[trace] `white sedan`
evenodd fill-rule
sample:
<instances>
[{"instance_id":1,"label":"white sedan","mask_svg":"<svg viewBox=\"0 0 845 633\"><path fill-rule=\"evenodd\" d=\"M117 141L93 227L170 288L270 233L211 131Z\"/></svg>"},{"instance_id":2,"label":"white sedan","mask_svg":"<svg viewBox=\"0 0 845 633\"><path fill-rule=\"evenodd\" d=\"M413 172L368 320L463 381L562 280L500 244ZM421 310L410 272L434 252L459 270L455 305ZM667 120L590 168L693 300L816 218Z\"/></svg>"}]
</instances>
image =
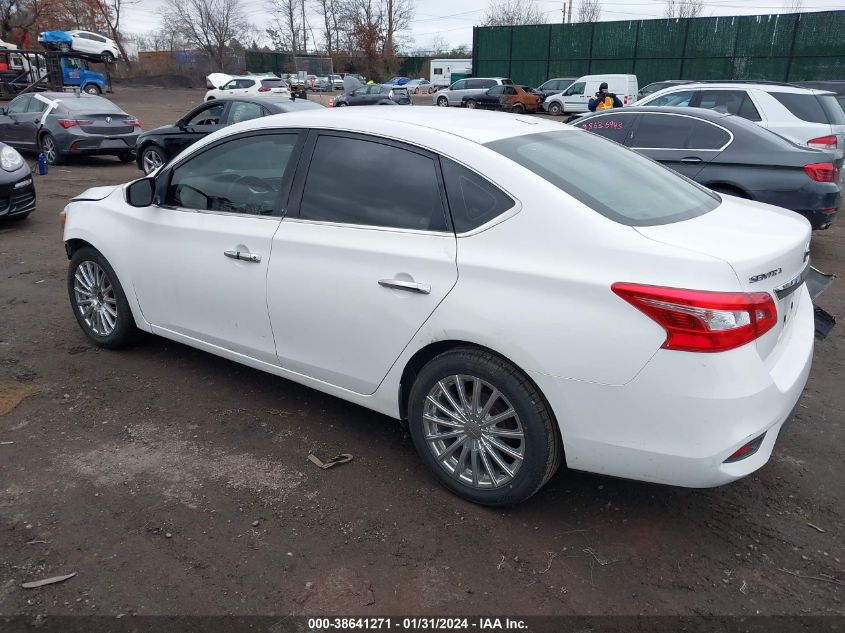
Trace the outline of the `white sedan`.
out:
<instances>
[{"instance_id":1,"label":"white sedan","mask_svg":"<svg viewBox=\"0 0 845 633\"><path fill-rule=\"evenodd\" d=\"M289 94L289 87L286 80L275 76L256 76L252 75L242 76L233 76L221 73L213 73L207 77L207 86L213 86L205 94L204 100L208 101L216 98L238 96L249 96L258 97L285 94Z\"/></svg>"},{"instance_id":2,"label":"white sedan","mask_svg":"<svg viewBox=\"0 0 845 633\"><path fill-rule=\"evenodd\" d=\"M804 282L811 225L793 212L713 193L657 164L595 135L536 118L435 108L350 108L265 117L230 126L197 142L156 173L125 186L93 188L69 203L63 213L64 239L70 261L68 289L73 314L88 339L105 348L121 348L141 329L297 382L407 422L425 465L444 486L471 501L491 505L515 504L538 492L564 461L569 468L679 486L708 487L733 481L764 466L807 381L814 344L814 308Z\"/></svg>"},{"instance_id":3,"label":"white sedan","mask_svg":"<svg viewBox=\"0 0 845 633\"><path fill-rule=\"evenodd\" d=\"M72 38L71 47L74 51L96 55L99 55L104 62L114 62L119 56L119 50L115 41L107 37L91 32L79 30L72 30L67 32Z\"/></svg>"}]
</instances>

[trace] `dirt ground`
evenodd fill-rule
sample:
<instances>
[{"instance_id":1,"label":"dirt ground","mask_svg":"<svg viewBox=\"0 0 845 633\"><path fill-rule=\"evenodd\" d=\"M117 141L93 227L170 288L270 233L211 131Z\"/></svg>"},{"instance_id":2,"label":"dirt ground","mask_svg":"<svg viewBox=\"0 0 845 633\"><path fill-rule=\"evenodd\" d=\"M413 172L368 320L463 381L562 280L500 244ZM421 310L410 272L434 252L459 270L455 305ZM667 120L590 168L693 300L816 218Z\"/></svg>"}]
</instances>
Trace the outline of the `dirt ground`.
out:
<instances>
[{"instance_id":1,"label":"dirt ground","mask_svg":"<svg viewBox=\"0 0 845 633\"><path fill-rule=\"evenodd\" d=\"M15 389L35 391L0 419L0 614L485 614L494 611L516 615L561 614L845 614L845 488L843 484L845 323L817 345L814 368L795 423L778 443L770 463L757 473L730 486L708 490L685 490L562 471L531 501L509 510L491 510L466 503L444 491L425 472L406 431L395 421L292 383L163 339L148 337L129 351L107 352L91 346L71 316L65 285L67 264L57 215L69 197L91 186L125 182L140 175L135 166L104 158L73 162L36 179L39 209L25 221L0 223L0 387L0 411ZM112 98L151 128L174 120L202 97L202 91L121 88ZM845 216L830 230L813 235L812 259L824 271L845 274ZM310 450L324 458L347 451L355 461L325 472L305 460ZM831 313L845 316L845 282L839 280L820 301ZM73 572L78 575L63 583L27 592L20 583Z\"/></svg>"}]
</instances>

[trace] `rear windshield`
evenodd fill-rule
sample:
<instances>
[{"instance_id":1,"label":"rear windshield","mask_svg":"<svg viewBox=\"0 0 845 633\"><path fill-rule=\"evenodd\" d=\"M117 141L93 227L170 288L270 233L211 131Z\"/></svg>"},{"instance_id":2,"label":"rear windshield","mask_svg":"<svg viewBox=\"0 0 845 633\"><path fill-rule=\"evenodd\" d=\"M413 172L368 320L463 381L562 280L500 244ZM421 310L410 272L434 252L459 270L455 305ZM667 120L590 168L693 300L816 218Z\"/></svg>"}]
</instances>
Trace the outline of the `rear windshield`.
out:
<instances>
[{"instance_id":1,"label":"rear windshield","mask_svg":"<svg viewBox=\"0 0 845 633\"><path fill-rule=\"evenodd\" d=\"M77 97L74 96L60 99L61 106L70 111L75 112L91 111L92 112L123 112L119 107L110 101L104 98L96 96L81 96Z\"/></svg>"},{"instance_id":2,"label":"rear windshield","mask_svg":"<svg viewBox=\"0 0 845 633\"><path fill-rule=\"evenodd\" d=\"M286 87L287 84L281 79L264 79L260 81L262 86L271 87Z\"/></svg>"},{"instance_id":3,"label":"rear windshield","mask_svg":"<svg viewBox=\"0 0 845 633\"><path fill-rule=\"evenodd\" d=\"M823 109L828 116L830 123L834 125L845 125L845 112L841 106L836 95L821 95L817 97Z\"/></svg>"},{"instance_id":4,"label":"rear windshield","mask_svg":"<svg viewBox=\"0 0 845 633\"><path fill-rule=\"evenodd\" d=\"M512 137L486 144L490 148L538 175L581 202L608 218L625 225L642 226L666 224L700 216L716 208L720 202L718 197L699 186L647 158L594 134L562 131Z\"/></svg>"},{"instance_id":5,"label":"rear windshield","mask_svg":"<svg viewBox=\"0 0 845 633\"><path fill-rule=\"evenodd\" d=\"M828 124L833 123L827 108L823 107L822 103L822 99L828 98L833 99L832 95L818 97L813 94L804 94L772 92L771 95L785 107L796 117L804 121L817 123ZM840 110L839 117L843 116Z\"/></svg>"}]
</instances>

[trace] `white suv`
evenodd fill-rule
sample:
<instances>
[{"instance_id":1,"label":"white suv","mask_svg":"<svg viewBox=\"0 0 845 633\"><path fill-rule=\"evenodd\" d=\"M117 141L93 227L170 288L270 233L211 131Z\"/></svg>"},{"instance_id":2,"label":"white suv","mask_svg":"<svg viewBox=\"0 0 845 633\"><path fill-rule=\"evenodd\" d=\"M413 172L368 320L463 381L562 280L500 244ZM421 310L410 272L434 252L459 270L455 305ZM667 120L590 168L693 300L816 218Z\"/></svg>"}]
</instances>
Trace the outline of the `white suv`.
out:
<instances>
[{"instance_id":1,"label":"white suv","mask_svg":"<svg viewBox=\"0 0 845 633\"><path fill-rule=\"evenodd\" d=\"M656 92L637 102L638 106L658 106L697 107L724 111L750 120L798 143L818 148L838 151L840 158L845 150L845 114L832 92L802 88L788 84L729 81L725 82L705 82L677 85Z\"/></svg>"},{"instance_id":2,"label":"white suv","mask_svg":"<svg viewBox=\"0 0 845 633\"><path fill-rule=\"evenodd\" d=\"M286 80L275 76L231 76L220 73L213 73L207 77L207 85L216 85L220 86L208 90L204 98L207 101L217 98L235 96L249 96L253 97L274 96L281 94L289 94L289 88Z\"/></svg>"},{"instance_id":3,"label":"white suv","mask_svg":"<svg viewBox=\"0 0 845 633\"><path fill-rule=\"evenodd\" d=\"M67 32L72 38L71 48L75 51L90 54L99 55L104 62L114 62L119 56L119 50L115 41L102 35L86 31L78 30L72 30Z\"/></svg>"}]
</instances>

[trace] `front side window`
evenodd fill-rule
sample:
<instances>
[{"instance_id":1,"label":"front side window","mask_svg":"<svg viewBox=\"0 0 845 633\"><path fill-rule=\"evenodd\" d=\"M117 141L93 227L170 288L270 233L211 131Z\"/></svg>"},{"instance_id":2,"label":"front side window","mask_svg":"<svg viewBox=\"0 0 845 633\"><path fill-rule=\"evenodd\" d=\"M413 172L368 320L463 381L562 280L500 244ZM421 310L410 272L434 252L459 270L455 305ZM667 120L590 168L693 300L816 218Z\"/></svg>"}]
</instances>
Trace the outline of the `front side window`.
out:
<instances>
[{"instance_id":1,"label":"front side window","mask_svg":"<svg viewBox=\"0 0 845 633\"><path fill-rule=\"evenodd\" d=\"M582 95L584 94L585 86L585 82L576 82L571 85L564 93L565 96Z\"/></svg>"},{"instance_id":2,"label":"front side window","mask_svg":"<svg viewBox=\"0 0 845 633\"><path fill-rule=\"evenodd\" d=\"M688 107L694 95L694 91L688 91L686 90L674 92L660 96L648 101L645 105L654 106Z\"/></svg>"},{"instance_id":3,"label":"front side window","mask_svg":"<svg viewBox=\"0 0 845 633\"><path fill-rule=\"evenodd\" d=\"M504 94L505 90L505 86L496 86L494 87L489 89L488 92L489 95L494 96L500 95Z\"/></svg>"},{"instance_id":4,"label":"front side window","mask_svg":"<svg viewBox=\"0 0 845 633\"><path fill-rule=\"evenodd\" d=\"M190 209L262 216L273 215L282 186L283 178L298 139L298 134L265 134L231 140L204 151L181 164L173 170L165 195L165 205Z\"/></svg>"},{"instance_id":5,"label":"front side window","mask_svg":"<svg viewBox=\"0 0 845 633\"><path fill-rule=\"evenodd\" d=\"M202 126L217 125L221 124L225 105L225 104L220 103L204 109L195 115L186 122L188 126Z\"/></svg>"},{"instance_id":6,"label":"front side window","mask_svg":"<svg viewBox=\"0 0 845 633\"><path fill-rule=\"evenodd\" d=\"M492 220L514 206L514 201L497 187L470 170L446 158L441 158L441 165L449 204L456 233L464 233L477 228Z\"/></svg>"},{"instance_id":7,"label":"front side window","mask_svg":"<svg viewBox=\"0 0 845 633\"><path fill-rule=\"evenodd\" d=\"M233 124L262 117L264 115L262 107L258 104L246 102L236 102L231 104L229 116L229 123Z\"/></svg>"},{"instance_id":8,"label":"front side window","mask_svg":"<svg viewBox=\"0 0 845 633\"><path fill-rule=\"evenodd\" d=\"M467 89L467 81L465 80L459 80L452 85L450 89L453 90L462 90Z\"/></svg>"},{"instance_id":9,"label":"front side window","mask_svg":"<svg viewBox=\"0 0 845 633\"><path fill-rule=\"evenodd\" d=\"M7 114L17 114L25 112L29 104L31 97L30 95L24 95L14 99L9 105L7 109Z\"/></svg>"},{"instance_id":10,"label":"front side window","mask_svg":"<svg viewBox=\"0 0 845 633\"><path fill-rule=\"evenodd\" d=\"M634 152L619 147L596 135L569 131L561 131L517 136L486 144L486 146L539 176L605 217L625 225L642 226L665 224L700 216L720 205L718 197L701 187L690 182L668 169Z\"/></svg>"},{"instance_id":11,"label":"front side window","mask_svg":"<svg viewBox=\"0 0 845 633\"><path fill-rule=\"evenodd\" d=\"M368 226L437 231L443 231L447 228L434 159L409 150L379 142L341 136L321 135L316 143L304 188L299 216L304 219Z\"/></svg>"},{"instance_id":12,"label":"front side window","mask_svg":"<svg viewBox=\"0 0 845 633\"><path fill-rule=\"evenodd\" d=\"M224 85L222 89L226 90L230 90L235 89L238 87L238 80L231 80L231 81Z\"/></svg>"},{"instance_id":13,"label":"front side window","mask_svg":"<svg viewBox=\"0 0 845 633\"><path fill-rule=\"evenodd\" d=\"M628 135L631 130L632 124L636 119L636 115L620 113L590 117L583 121L576 123L576 126L614 141L618 143L623 144Z\"/></svg>"}]
</instances>

